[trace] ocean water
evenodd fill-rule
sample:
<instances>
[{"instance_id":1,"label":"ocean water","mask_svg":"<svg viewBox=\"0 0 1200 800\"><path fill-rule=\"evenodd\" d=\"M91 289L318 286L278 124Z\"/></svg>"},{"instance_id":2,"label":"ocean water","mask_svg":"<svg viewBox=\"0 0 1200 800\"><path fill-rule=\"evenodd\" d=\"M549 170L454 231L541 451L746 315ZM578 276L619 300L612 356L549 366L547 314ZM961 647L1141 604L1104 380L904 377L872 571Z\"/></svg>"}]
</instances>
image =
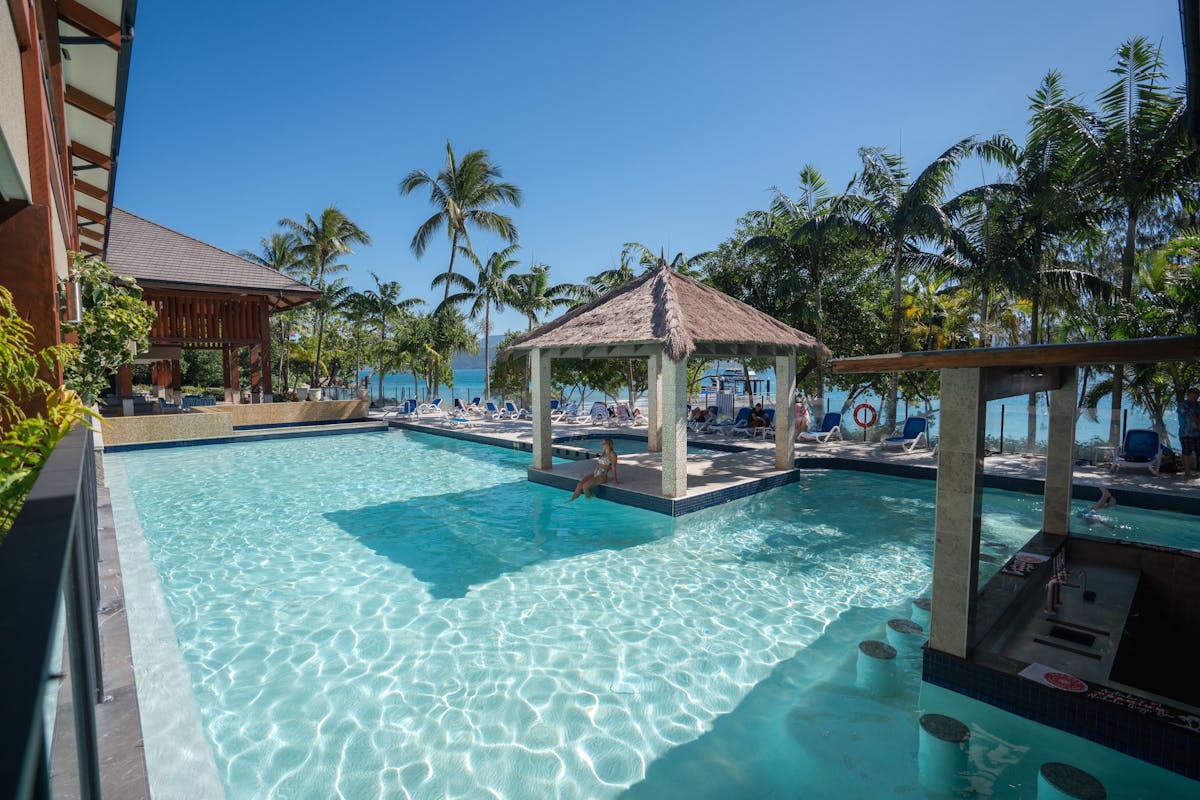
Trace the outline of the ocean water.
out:
<instances>
[{"instance_id":1,"label":"ocean water","mask_svg":"<svg viewBox=\"0 0 1200 800\"><path fill-rule=\"evenodd\" d=\"M854 648L927 591L931 575L933 483L840 472L816 472L789 486L677 519L603 501L565 502L567 493L526 481L528 454L417 433L393 432L111 453L114 515L140 521L224 789L229 798L733 798L737 797L926 798L916 779L919 650L903 654L901 690L880 699L855 691ZM1064 747L1032 725L993 729L978 722L975 787L983 797L1032 798L1036 765ZM1040 526L1040 501L1029 495L985 492L982 574L985 579ZM1102 748L1074 743L1071 762L1100 776L1114 797L1173 797L1188 782ZM1193 521L1120 509L1135 538L1198 547ZM148 757L171 757L158 742Z\"/></svg>"},{"instance_id":2,"label":"ocean water","mask_svg":"<svg viewBox=\"0 0 1200 800\"><path fill-rule=\"evenodd\" d=\"M1028 405L1025 397L993 401L989 403L986 418L986 433L994 448L1003 436L1007 447L1021 447L1028 434ZM1081 445L1102 444L1107 443L1111 408L1102 407L1091 413L1082 413L1076 423L1076 442ZM456 370L453 386L439 386L433 394L447 399L460 398L468 400L484 394L484 369ZM398 398L413 397L414 389L411 375L389 375L384 382L385 395ZM931 433L936 436L939 402L935 399L928 410L924 404L900 402L899 416L928 416L931 421ZM1044 447L1048 434L1049 415L1046 398L1042 393L1036 411L1035 442ZM1126 429L1153 427L1145 412L1127 404L1122 422ZM628 393L623 389L615 399L592 391L571 399L586 408L594 401L612 402L627 399ZM846 404L847 392L832 389L825 396L826 411L841 411ZM880 410L883 404L880 397L866 396L857 398L847 411L845 420L852 436L861 432L848 417L853 407L865 401ZM1172 408L1165 416L1171 446L1178 446L1176 417ZM773 391L776 386L773 370L766 370L757 375ZM699 404L707 405L716 403L714 394L701 392L695 399ZM774 395L769 393L753 395L754 402L762 401L769 407L774 404ZM416 390L416 396L423 399L429 395L421 381ZM746 395L739 395L735 402L739 407L751 401ZM370 391L375 392L377 384L372 382Z\"/></svg>"}]
</instances>

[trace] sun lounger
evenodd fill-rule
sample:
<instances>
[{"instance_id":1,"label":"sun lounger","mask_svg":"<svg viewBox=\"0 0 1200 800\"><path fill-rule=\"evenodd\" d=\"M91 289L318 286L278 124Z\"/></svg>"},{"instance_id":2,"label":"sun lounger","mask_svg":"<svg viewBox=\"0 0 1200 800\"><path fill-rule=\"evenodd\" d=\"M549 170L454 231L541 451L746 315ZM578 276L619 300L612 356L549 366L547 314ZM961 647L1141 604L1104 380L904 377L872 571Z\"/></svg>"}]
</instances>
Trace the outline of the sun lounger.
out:
<instances>
[{"instance_id":1,"label":"sun lounger","mask_svg":"<svg viewBox=\"0 0 1200 800\"><path fill-rule=\"evenodd\" d=\"M1158 432L1148 429L1131 429L1126 431L1121 450L1114 459L1112 469L1115 473L1122 467L1134 469L1147 469L1153 475L1158 475L1162 457L1161 441Z\"/></svg>"},{"instance_id":2,"label":"sun lounger","mask_svg":"<svg viewBox=\"0 0 1200 800\"><path fill-rule=\"evenodd\" d=\"M824 416L820 428L816 431L803 431L799 433L798 440L807 442L826 443L833 438L842 439L840 426L841 414L836 412L827 412Z\"/></svg>"},{"instance_id":3,"label":"sun lounger","mask_svg":"<svg viewBox=\"0 0 1200 800\"><path fill-rule=\"evenodd\" d=\"M766 425L751 429L751 434L752 438L761 438L765 441L768 438L774 438L775 434L774 417L775 419L775 409L765 409L763 413L767 421Z\"/></svg>"},{"instance_id":4,"label":"sun lounger","mask_svg":"<svg viewBox=\"0 0 1200 800\"><path fill-rule=\"evenodd\" d=\"M927 443L926 433L927 421L924 417L911 417L906 420L903 430L900 435L885 438L880 443L882 449L898 448L907 453L913 452L917 447Z\"/></svg>"},{"instance_id":5,"label":"sun lounger","mask_svg":"<svg viewBox=\"0 0 1200 800\"><path fill-rule=\"evenodd\" d=\"M422 404L417 407L415 412L418 417L429 417L442 418L446 416L445 410L441 409L442 398L434 398L430 403Z\"/></svg>"}]
</instances>

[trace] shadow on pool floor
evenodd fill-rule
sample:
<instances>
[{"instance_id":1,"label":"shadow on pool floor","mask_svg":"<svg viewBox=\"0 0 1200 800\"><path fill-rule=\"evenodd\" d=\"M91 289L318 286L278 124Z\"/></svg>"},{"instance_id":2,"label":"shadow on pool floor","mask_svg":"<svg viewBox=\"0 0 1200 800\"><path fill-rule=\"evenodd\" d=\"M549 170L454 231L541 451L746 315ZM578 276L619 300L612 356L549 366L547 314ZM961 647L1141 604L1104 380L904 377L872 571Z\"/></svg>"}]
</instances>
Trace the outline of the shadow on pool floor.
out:
<instances>
[{"instance_id":1,"label":"shadow on pool floor","mask_svg":"<svg viewBox=\"0 0 1200 800\"><path fill-rule=\"evenodd\" d=\"M470 588L532 565L606 549L621 549L649 542L674 533L674 520L659 514L583 498L568 505L563 491L520 481L476 489L425 496L358 509L329 512L324 516L373 550L410 570L423 583L434 598L451 599L465 596Z\"/></svg>"}]
</instances>

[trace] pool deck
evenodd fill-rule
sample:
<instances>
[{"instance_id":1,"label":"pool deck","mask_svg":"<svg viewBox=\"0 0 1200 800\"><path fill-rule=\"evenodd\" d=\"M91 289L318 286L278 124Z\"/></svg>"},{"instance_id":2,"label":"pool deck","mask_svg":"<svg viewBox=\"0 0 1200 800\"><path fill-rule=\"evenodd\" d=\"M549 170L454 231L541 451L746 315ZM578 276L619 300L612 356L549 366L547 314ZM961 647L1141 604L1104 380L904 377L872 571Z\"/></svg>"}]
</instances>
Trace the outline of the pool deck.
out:
<instances>
[{"instance_id":1,"label":"pool deck","mask_svg":"<svg viewBox=\"0 0 1200 800\"><path fill-rule=\"evenodd\" d=\"M661 453L621 454L618 469L619 486L601 485L596 496L677 516L790 483L807 469L847 469L927 479L936 479L937 461L926 448L910 453L882 449L875 442L835 441L824 444L796 443L794 470L775 470L773 441L716 435L689 436L689 446L733 448L732 452L713 451L712 455L687 455L687 497L672 499L661 495ZM1155 476L1146 471L1112 473L1108 466L1077 466L1074 475L1074 494L1077 500L1098 498L1097 486L1107 485L1120 504L1200 514L1200 477L1187 480L1180 474ZM449 427L436 418L389 420L393 426L524 450L532 449L532 429L529 420L477 421L470 427ZM985 486L1040 493L1044 474L1044 457L1001 453L985 458ZM582 456L570 439L608 437L645 439L645 427L557 423L551 426L555 455L575 459ZM587 460L555 464L551 470L529 470L530 480L569 490L593 468ZM585 445L594 452L598 449L593 442Z\"/></svg>"}]
</instances>

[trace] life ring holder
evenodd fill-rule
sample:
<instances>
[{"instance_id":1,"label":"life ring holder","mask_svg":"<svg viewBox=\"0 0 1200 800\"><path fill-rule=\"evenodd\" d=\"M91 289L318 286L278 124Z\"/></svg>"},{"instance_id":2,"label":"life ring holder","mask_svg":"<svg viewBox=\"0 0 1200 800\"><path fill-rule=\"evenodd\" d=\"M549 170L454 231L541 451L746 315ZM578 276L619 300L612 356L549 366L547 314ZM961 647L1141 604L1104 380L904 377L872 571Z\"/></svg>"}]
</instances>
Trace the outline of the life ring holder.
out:
<instances>
[{"instance_id":1,"label":"life ring holder","mask_svg":"<svg viewBox=\"0 0 1200 800\"><path fill-rule=\"evenodd\" d=\"M864 402L855 407L853 411L853 417L856 424L860 427L865 429L874 425L878 417L876 409L868 403ZM864 411L867 413L859 416Z\"/></svg>"}]
</instances>

